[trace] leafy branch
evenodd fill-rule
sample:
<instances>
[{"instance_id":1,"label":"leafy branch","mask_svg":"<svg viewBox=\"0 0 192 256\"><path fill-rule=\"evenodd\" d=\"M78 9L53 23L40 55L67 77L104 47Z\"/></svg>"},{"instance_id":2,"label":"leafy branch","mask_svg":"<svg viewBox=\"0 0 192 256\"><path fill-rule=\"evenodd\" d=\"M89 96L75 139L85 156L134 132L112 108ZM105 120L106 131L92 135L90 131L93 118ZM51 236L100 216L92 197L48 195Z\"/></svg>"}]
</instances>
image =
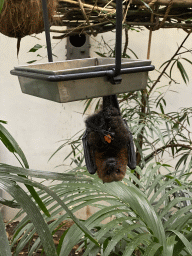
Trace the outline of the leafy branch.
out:
<instances>
[{"instance_id":1,"label":"leafy branch","mask_svg":"<svg viewBox=\"0 0 192 256\"><path fill-rule=\"evenodd\" d=\"M165 73L167 69L171 63L173 59L177 56L180 50L183 46L186 41L189 37L191 33L187 34L187 35L181 44L178 48L176 52L175 53L167 63L167 64L164 68L159 76L151 87L148 92L148 98L149 96L157 84L157 82L158 84L161 78Z\"/></svg>"},{"instance_id":2,"label":"leafy branch","mask_svg":"<svg viewBox=\"0 0 192 256\"><path fill-rule=\"evenodd\" d=\"M184 144L179 144L180 143L176 144L169 144L161 147L157 149L156 149L146 157L145 156L144 160L146 163L150 161L153 157L162 152L166 150L164 149L171 148L177 148L179 147L183 149L190 149L188 150L192 151L192 146Z\"/></svg>"}]
</instances>

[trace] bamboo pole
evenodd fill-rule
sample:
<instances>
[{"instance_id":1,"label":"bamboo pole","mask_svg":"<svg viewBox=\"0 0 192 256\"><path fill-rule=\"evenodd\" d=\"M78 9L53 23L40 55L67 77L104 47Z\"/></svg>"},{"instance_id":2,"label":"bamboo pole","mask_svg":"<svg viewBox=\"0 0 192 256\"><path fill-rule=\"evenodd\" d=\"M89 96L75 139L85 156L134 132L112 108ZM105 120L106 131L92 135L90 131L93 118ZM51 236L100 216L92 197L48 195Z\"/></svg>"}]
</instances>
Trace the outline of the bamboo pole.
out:
<instances>
[{"instance_id":1,"label":"bamboo pole","mask_svg":"<svg viewBox=\"0 0 192 256\"><path fill-rule=\"evenodd\" d=\"M93 9L99 11L114 12L114 9L107 8L103 7L95 6L88 4L82 3L83 6L92 10ZM59 2L65 2L70 4L79 5L79 2L78 1L70 0L59 0Z\"/></svg>"}]
</instances>

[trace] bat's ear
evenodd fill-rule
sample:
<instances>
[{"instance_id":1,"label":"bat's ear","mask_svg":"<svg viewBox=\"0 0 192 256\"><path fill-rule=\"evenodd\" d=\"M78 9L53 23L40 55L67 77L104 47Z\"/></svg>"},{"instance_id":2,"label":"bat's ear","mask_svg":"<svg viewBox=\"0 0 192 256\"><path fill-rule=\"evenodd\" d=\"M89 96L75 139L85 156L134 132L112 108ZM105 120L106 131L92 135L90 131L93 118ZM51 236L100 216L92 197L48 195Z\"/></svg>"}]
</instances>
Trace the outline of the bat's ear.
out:
<instances>
[{"instance_id":1,"label":"bat's ear","mask_svg":"<svg viewBox=\"0 0 192 256\"><path fill-rule=\"evenodd\" d=\"M95 173L97 169L95 162L91 155L90 151L90 147L87 139L87 130L86 130L82 138L84 151L85 161L87 168L88 172L91 174L95 174Z\"/></svg>"}]
</instances>

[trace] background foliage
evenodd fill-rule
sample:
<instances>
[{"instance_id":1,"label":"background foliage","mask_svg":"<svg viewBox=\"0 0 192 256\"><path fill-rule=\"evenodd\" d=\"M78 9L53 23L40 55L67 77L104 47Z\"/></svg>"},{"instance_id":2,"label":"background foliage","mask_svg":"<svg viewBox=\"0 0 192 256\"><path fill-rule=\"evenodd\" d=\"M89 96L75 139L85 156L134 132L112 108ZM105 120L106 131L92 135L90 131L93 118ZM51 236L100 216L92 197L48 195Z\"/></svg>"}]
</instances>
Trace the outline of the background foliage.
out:
<instances>
[{"instance_id":1,"label":"background foliage","mask_svg":"<svg viewBox=\"0 0 192 256\"><path fill-rule=\"evenodd\" d=\"M174 71L180 72L183 81L187 83L189 79L184 63L192 63L184 54L191 53L191 49L184 48L184 44L190 35L188 34L170 60L166 61L158 72L157 78L153 80L149 77L148 86L144 91L126 93L119 96L120 103L123 117L126 119L133 134L137 151L137 166L136 173L128 169L126 178L121 182L103 185L96 175L92 176L88 174L85 167L81 141L82 131L64 142L58 149L56 153L66 146L71 146L71 153L64 158L71 158L71 168L63 174L29 169L27 159L17 143L6 129L6 122L0 120L0 139L8 150L16 156L22 167L15 167L0 163L0 188L12 195L13 200L9 201L1 198L1 204L22 209L16 217L26 213L19 225L10 244L6 236L3 220L0 213L0 239L4 242L0 244L0 255L11 255L14 246L14 255L18 255L27 243L31 242L28 255L32 255L42 245L47 256L68 255L74 246L79 242L84 250L84 255L94 256L98 253L105 256L110 255L161 255L165 256L176 255L192 255L191 198L192 194L191 173L192 162L191 155L191 134L190 127L192 108L183 108L176 112L166 113L165 90L156 86L163 76L167 78L167 91L172 86L177 83L174 78ZM63 234L56 249L53 241L53 237L57 229L68 219L72 219L76 223ZM77 219L74 213L87 206L92 206L98 210L86 220ZM48 187L44 185L44 180L57 180L57 183L51 183ZM167 158L177 160L175 164L168 164L163 160ZM33 236L36 231L40 236L32 245ZM88 100L85 107L85 111L92 101ZM100 105L96 101L96 108ZM114 54L114 50L108 54ZM22 188L24 183L26 189Z\"/></svg>"}]
</instances>

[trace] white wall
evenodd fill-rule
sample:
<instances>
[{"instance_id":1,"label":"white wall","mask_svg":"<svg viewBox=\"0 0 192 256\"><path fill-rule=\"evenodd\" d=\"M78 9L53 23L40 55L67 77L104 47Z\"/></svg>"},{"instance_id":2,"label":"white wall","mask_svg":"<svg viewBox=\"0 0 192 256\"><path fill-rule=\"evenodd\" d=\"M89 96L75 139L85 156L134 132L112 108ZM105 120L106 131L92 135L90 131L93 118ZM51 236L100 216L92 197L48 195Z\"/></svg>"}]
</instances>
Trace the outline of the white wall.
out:
<instances>
[{"instance_id":1,"label":"white wall","mask_svg":"<svg viewBox=\"0 0 192 256\"><path fill-rule=\"evenodd\" d=\"M41 54L42 56L46 56L46 49L42 49L40 52L34 53L28 53L29 49L33 47L37 43L45 45L45 38L44 33L37 36L43 39L42 40L38 40L30 36L23 38L21 42L21 47L18 60L16 53L16 39L6 37L0 33L0 115L0 119L8 121L8 125L6 127L16 140L24 152L28 160L30 168L35 169L51 171L56 171L55 166L61 164L66 155L66 151L63 151L55 156L52 160L48 162L49 158L52 154L61 144L59 141L69 138L79 130L84 128L84 118L82 114L84 107L83 102L77 102L62 104L30 96L22 93L20 87L17 77L10 74L10 71L16 66L26 64L26 62L35 59L37 54ZM9 153L9 152L0 141L0 162L16 165L20 166L13 155ZM65 40L61 41L52 40L52 45L57 44L53 51L54 54L58 56L58 58L54 57L54 61L64 60L66 52L65 45ZM14 211L6 211L4 215L8 220L14 216ZM56 169L61 172L66 168L64 166ZM48 62L46 57L38 62ZM64 165L68 165L71 161L67 161Z\"/></svg>"},{"instance_id":2,"label":"white wall","mask_svg":"<svg viewBox=\"0 0 192 256\"><path fill-rule=\"evenodd\" d=\"M16 39L6 37L0 33L0 119L8 121L7 128L22 148L28 160L30 168L51 171L55 171L54 166L61 164L63 159L67 152L59 153L48 163L48 159L60 144L58 141L69 138L78 131L84 128L84 123L82 114L84 107L82 102L77 102L61 104L22 94L17 77L10 75L10 70L19 65L24 64L28 61L35 59L37 53L28 53L29 49L33 47L37 43L45 45L44 34L37 35L41 40L29 36L21 40L21 47L18 60L16 54ZM152 63L158 68L161 64L172 56L177 48L177 45L181 43L187 34L181 30L162 30L153 33L151 55ZM168 105L168 110L176 110L180 107L187 107L191 106L192 86L192 78L191 65L188 69L188 74L191 80L188 86L185 85L177 71L176 76L182 84L177 85L173 88L179 93L168 93L166 97ZM135 51L140 59L146 59L147 51L148 36L149 32L146 29L139 33L134 31L129 33L129 47ZM61 41L53 40L51 44L55 46L53 53L59 57L53 60L64 60L66 52L65 47L65 40ZM0 161L9 164L18 165L18 161L11 155L0 142ZM91 40L91 57L96 56L97 47L98 45L96 41L100 41L101 35L99 35ZM107 33L105 36L106 41L114 42L115 33ZM15 213L7 210L6 209L5 214L6 219L11 219ZM190 48L192 36L185 46ZM45 48L39 53L45 56L46 52ZM46 56L39 62L47 62ZM63 171L65 167L59 167L57 171ZM154 71L151 75L154 77L158 74Z\"/></svg>"}]
</instances>

